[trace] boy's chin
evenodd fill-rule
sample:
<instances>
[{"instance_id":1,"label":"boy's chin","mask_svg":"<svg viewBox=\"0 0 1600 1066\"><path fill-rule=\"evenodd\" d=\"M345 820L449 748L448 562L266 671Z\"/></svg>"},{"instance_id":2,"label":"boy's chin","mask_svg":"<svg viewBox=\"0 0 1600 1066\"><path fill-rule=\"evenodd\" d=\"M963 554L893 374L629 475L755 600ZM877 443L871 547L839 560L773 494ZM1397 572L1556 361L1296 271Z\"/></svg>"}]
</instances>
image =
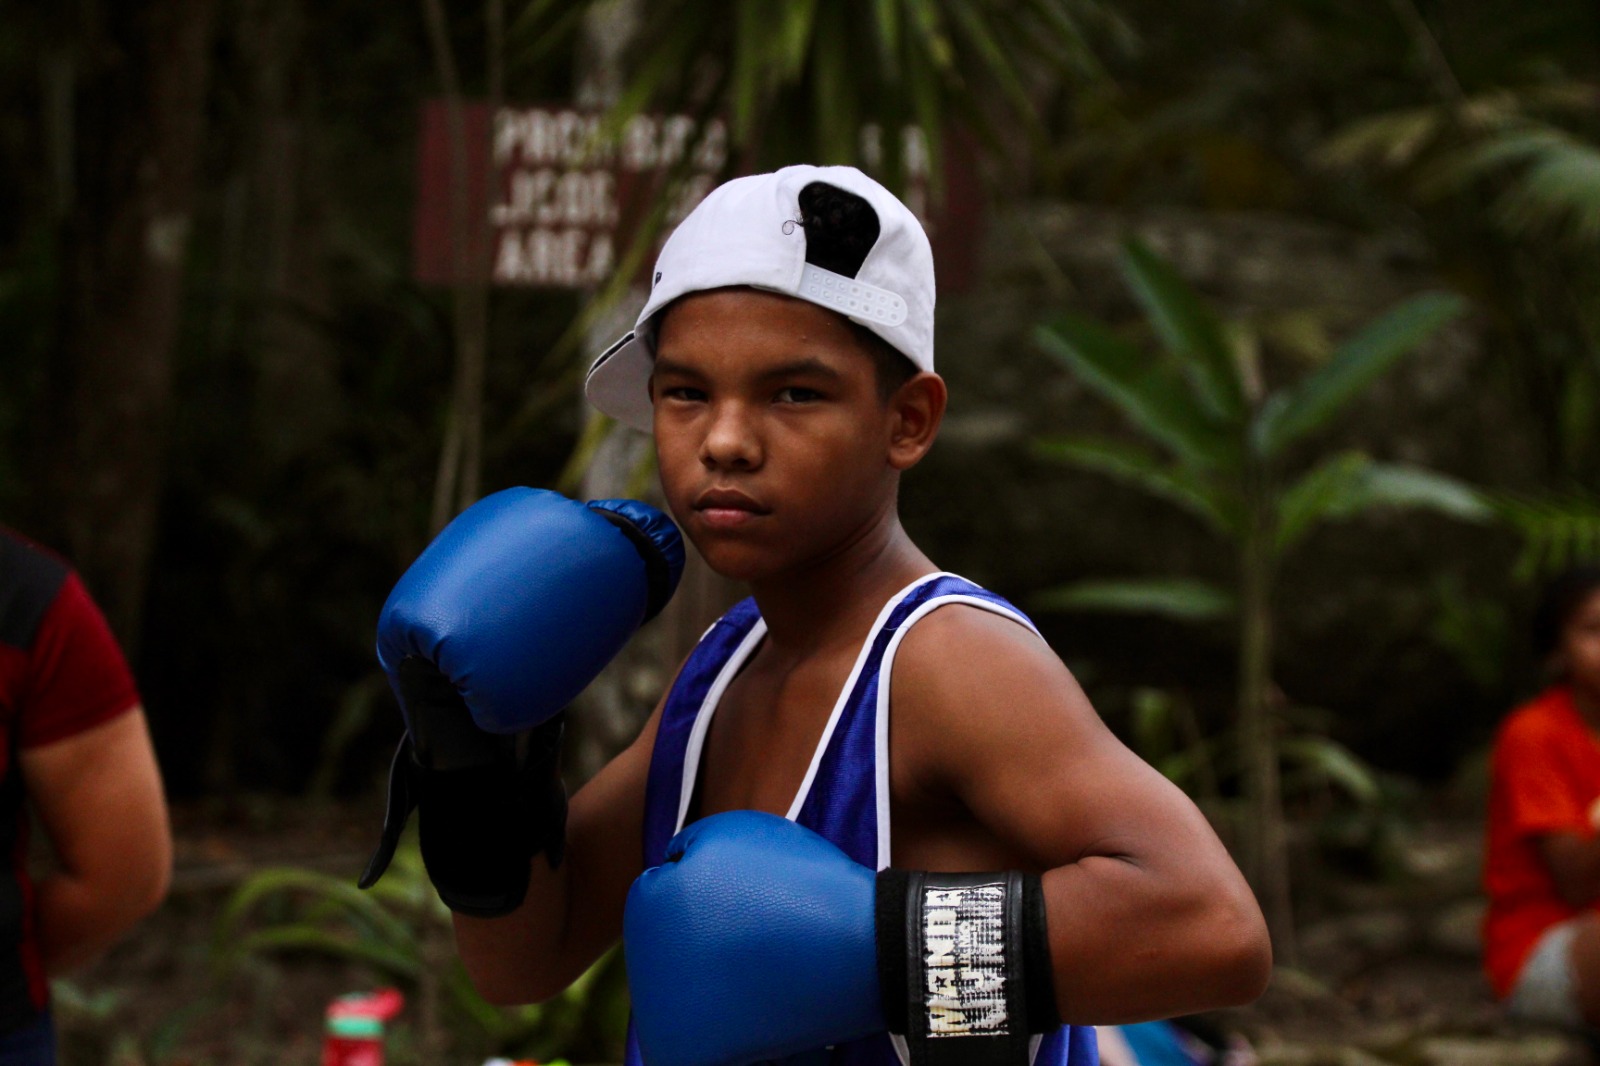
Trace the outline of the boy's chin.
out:
<instances>
[{"instance_id":1,"label":"boy's chin","mask_svg":"<svg viewBox=\"0 0 1600 1066\"><path fill-rule=\"evenodd\" d=\"M727 579L748 584L757 583L777 575L783 568L767 553L754 551L746 547L712 543L706 544L695 543L697 550L709 568L718 575Z\"/></svg>"}]
</instances>

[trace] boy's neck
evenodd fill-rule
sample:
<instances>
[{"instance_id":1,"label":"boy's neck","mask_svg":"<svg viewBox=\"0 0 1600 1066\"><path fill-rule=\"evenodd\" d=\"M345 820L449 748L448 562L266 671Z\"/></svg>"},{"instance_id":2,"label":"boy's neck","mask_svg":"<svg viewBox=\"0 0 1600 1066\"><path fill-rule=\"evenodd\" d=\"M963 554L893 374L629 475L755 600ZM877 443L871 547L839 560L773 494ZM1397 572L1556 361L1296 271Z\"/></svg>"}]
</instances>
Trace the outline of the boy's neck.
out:
<instances>
[{"instance_id":1,"label":"boy's neck","mask_svg":"<svg viewBox=\"0 0 1600 1066\"><path fill-rule=\"evenodd\" d=\"M804 655L839 641L859 641L861 631L868 627L890 597L918 578L934 572L938 569L911 541L892 512L857 541L806 568L752 584L751 590L767 625L767 646L782 653Z\"/></svg>"}]
</instances>

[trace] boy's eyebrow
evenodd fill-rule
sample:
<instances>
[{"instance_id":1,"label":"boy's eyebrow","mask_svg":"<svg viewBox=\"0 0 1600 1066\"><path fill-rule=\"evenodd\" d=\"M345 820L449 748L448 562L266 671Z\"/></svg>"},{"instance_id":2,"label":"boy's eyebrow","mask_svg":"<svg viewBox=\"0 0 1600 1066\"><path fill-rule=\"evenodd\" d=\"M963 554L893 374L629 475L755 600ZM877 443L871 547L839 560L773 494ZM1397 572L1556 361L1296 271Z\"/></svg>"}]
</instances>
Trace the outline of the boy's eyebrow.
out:
<instances>
[{"instance_id":1,"label":"boy's eyebrow","mask_svg":"<svg viewBox=\"0 0 1600 1066\"><path fill-rule=\"evenodd\" d=\"M807 375L814 375L835 379L842 377L839 370L817 357L803 357L762 370L760 376L761 380ZM697 378L705 377L702 370L658 354L654 362L654 372L676 374Z\"/></svg>"},{"instance_id":2,"label":"boy's eyebrow","mask_svg":"<svg viewBox=\"0 0 1600 1066\"><path fill-rule=\"evenodd\" d=\"M674 373L687 376L699 377L703 376L701 372L690 366L674 361L670 358L658 354L653 361L652 373Z\"/></svg>"},{"instance_id":3,"label":"boy's eyebrow","mask_svg":"<svg viewBox=\"0 0 1600 1066\"><path fill-rule=\"evenodd\" d=\"M808 375L816 375L834 379L841 377L840 371L817 357L804 357L766 369L760 376L763 380Z\"/></svg>"}]
</instances>

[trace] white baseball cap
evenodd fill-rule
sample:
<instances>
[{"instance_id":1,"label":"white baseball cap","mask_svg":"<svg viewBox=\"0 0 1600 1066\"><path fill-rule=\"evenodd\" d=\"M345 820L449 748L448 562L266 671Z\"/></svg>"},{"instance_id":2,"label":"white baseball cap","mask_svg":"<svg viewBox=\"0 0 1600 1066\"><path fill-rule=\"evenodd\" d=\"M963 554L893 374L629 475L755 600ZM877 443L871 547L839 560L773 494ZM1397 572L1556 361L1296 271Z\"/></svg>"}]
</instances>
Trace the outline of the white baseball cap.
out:
<instances>
[{"instance_id":1,"label":"white baseball cap","mask_svg":"<svg viewBox=\"0 0 1600 1066\"><path fill-rule=\"evenodd\" d=\"M934 268L930 242L915 215L886 188L855 168L800 165L732 180L714 189L674 230L657 258L650 295L633 329L596 358L588 373L584 392L595 407L627 425L650 433L653 419L648 383L653 363L657 316L673 301L689 293L744 285L809 301L837 312L871 330L925 372L933 369ZM818 181L861 196L878 216L879 234L853 279L806 262L806 235L799 198L802 189Z\"/></svg>"}]
</instances>

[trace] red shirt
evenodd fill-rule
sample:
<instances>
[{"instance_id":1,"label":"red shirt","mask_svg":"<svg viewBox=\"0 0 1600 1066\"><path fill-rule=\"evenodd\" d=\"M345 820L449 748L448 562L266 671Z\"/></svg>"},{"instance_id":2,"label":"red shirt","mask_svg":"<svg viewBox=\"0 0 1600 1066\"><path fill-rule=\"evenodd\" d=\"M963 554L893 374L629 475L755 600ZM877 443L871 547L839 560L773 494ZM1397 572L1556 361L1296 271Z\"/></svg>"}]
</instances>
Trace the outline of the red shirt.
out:
<instances>
[{"instance_id":1,"label":"red shirt","mask_svg":"<svg viewBox=\"0 0 1600 1066\"><path fill-rule=\"evenodd\" d=\"M140 700L125 660L102 615L75 574L59 557L0 527L0 1033L28 1023L46 1004L47 994L34 928L32 883L28 875L26 798L17 765L18 752L73 737L132 709Z\"/></svg>"},{"instance_id":2,"label":"red shirt","mask_svg":"<svg viewBox=\"0 0 1600 1066\"><path fill-rule=\"evenodd\" d=\"M1589 808L1600 796L1600 738L1578 713L1568 687L1557 684L1511 713L1499 728L1493 749L1484 878L1489 904L1483 927L1485 969L1497 998L1507 997L1533 945L1548 928L1581 912L1562 901L1553 878L1538 849L1537 838L1550 833L1574 832L1590 838Z\"/></svg>"}]
</instances>

